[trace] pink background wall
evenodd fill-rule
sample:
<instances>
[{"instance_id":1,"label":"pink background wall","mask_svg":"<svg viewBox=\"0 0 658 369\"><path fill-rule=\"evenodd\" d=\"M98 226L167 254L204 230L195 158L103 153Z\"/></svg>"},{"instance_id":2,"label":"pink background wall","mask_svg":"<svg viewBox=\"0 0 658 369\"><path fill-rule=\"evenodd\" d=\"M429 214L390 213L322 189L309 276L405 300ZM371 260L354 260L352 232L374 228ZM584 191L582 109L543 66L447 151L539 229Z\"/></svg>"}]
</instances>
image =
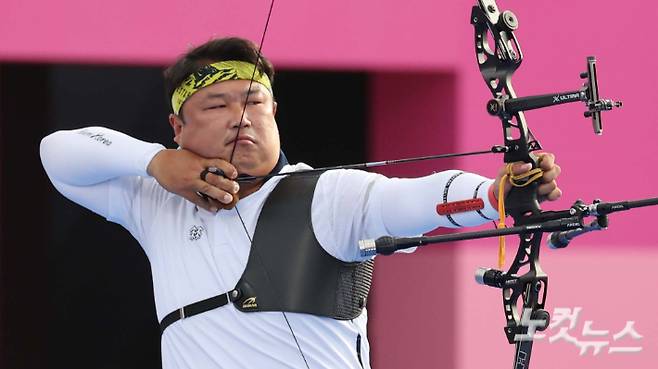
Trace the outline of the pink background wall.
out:
<instances>
[{"instance_id":1,"label":"pink background wall","mask_svg":"<svg viewBox=\"0 0 658 369\"><path fill-rule=\"evenodd\" d=\"M499 122L485 114L484 105L489 96L474 62L470 8L474 1L417 1L398 2L337 0L332 2L282 1L276 3L263 50L281 70L296 68L362 70L372 72L370 157L376 159L485 148L501 142ZM594 137L590 121L582 118L583 105L576 104L527 113L528 122L547 151L556 152L564 173L559 182L564 192L562 201L544 206L550 210L569 206L577 197L589 202L596 197L611 201L653 196L657 175L652 167L658 151L654 106L658 100L655 50L652 45L653 27L658 11L652 1L640 0L628 2L555 0L550 2L499 0L500 7L513 9L521 21L518 36L526 58L514 81L518 95L546 93L579 88L586 55L597 55L601 95L624 100L624 109L604 114L604 136ZM376 368L453 367L457 368L510 367L514 348L505 342L499 291L474 284L473 269L495 264L496 244L493 240L438 246L412 254L379 259L375 292L371 301L373 361ZM237 35L260 40L269 1L117 1L64 0L56 2L5 0L0 18L0 60L160 65L169 62L191 44L198 44L214 36ZM555 308L582 308L578 322L569 333L580 341L611 341L599 354L580 354L574 343L547 342L560 328L551 329L533 352L532 368L584 368L653 367L658 359L658 300L653 292L658 255L653 228L656 209L642 209L612 217L610 230L583 237L562 251L544 250L542 262L551 279L547 306L552 313ZM453 166L492 176L502 159L491 157L387 169L387 175L417 176ZM642 339L611 339L629 321L633 321ZM586 337L582 332L586 320L593 321L593 329L610 331L605 337ZM609 346L643 347L640 353L609 354Z\"/></svg>"}]
</instances>

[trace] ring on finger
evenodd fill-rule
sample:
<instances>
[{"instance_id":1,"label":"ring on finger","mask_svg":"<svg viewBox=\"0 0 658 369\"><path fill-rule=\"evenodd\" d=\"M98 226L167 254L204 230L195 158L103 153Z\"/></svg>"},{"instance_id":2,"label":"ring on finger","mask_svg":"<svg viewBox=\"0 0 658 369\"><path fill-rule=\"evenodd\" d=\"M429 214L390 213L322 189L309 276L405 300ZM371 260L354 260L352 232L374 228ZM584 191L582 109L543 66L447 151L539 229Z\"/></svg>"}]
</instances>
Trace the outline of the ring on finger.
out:
<instances>
[{"instance_id":1,"label":"ring on finger","mask_svg":"<svg viewBox=\"0 0 658 369\"><path fill-rule=\"evenodd\" d=\"M197 191L196 194L200 197L207 201L208 201L210 197L204 193L203 193L199 191Z\"/></svg>"},{"instance_id":2,"label":"ring on finger","mask_svg":"<svg viewBox=\"0 0 658 369\"><path fill-rule=\"evenodd\" d=\"M225 176L224 172L220 169L216 167L208 167L201 171L200 176L201 180L206 181L206 178L208 173L212 173L216 175L222 176L226 177Z\"/></svg>"}]
</instances>

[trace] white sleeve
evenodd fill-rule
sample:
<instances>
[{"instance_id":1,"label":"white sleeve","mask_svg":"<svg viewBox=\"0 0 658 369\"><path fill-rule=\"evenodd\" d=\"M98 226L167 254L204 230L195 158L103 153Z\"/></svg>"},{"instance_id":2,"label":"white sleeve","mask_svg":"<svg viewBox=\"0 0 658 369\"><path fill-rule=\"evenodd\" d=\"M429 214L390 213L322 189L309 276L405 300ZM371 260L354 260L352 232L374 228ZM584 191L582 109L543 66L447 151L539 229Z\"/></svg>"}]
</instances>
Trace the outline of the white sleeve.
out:
<instances>
[{"instance_id":1,"label":"white sleeve","mask_svg":"<svg viewBox=\"0 0 658 369\"><path fill-rule=\"evenodd\" d=\"M124 226L139 240L145 232L141 218L137 213L151 212L155 211L156 201L150 201L150 206L145 203L153 199L153 195L148 193L158 187L157 182L148 176L146 169L155 154L164 149L163 145L144 142L113 130L101 127L88 127L82 129L56 132L46 137L41 141L40 154L45 171L56 189L67 198L108 219Z\"/></svg>"},{"instance_id":2,"label":"white sleeve","mask_svg":"<svg viewBox=\"0 0 658 369\"><path fill-rule=\"evenodd\" d=\"M488 199L488 190L495 180L470 173L454 170L447 170L424 177L411 179L393 178L378 182L373 195L377 201L382 203L381 208L383 220L391 236L411 236L426 233L438 227L456 228L470 226L477 226L495 220L499 214ZM472 199L481 199L484 207L478 211L469 211L447 215L439 215L437 206L444 203Z\"/></svg>"},{"instance_id":3,"label":"white sleeve","mask_svg":"<svg viewBox=\"0 0 658 369\"><path fill-rule=\"evenodd\" d=\"M438 227L476 226L497 218L497 212L488 200L488 190L493 180L474 174L454 170L437 173L425 177L411 179L389 178L376 174L352 170L338 170L325 172L318 181L314 196L312 208L312 221L316 237L325 250L333 256L344 261L358 261L366 259L359 254L358 241L362 239L375 239L384 235L401 236L413 236L426 233ZM483 209L444 216L438 214L437 205L446 202L474 199L482 199L484 203Z\"/></svg>"}]
</instances>

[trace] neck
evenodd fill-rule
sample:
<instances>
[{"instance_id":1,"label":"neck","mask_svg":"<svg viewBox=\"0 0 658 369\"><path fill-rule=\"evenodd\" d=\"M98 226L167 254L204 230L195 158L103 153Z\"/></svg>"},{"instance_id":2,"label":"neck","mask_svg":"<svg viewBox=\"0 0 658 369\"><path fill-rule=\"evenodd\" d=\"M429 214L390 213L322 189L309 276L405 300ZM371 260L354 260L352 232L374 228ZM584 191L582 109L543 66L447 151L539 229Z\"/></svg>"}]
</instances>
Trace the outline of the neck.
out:
<instances>
[{"instance_id":1,"label":"neck","mask_svg":"<svg viewBox=\"0 0 658 369\"><path fill-rule=\"evenodd\" d=\"M251 194L259 190L265 182L265 181L261 179L251 182L244 182L240 184L240 189L238 193L238 197L241 199L246 197Z\"/></svg>"},{"instance_id":2,"label":"neck","mask_svg":"<svg viewBox=\"0 0 658 369\"><path fill-rule=\"evenodd\" d=\"M239 198L244 198L249 195L259 190L265 182L269 180L271 177L269 178L261 179L250 182L241 182L240 187L238 194ZM267 174L275 174L280 172L284 166L288 164L288 161L284 153L280 151L279 157L277 162L270 172ZM247 174L243 176L248 176Z\"/></svg>"}]
</instances>

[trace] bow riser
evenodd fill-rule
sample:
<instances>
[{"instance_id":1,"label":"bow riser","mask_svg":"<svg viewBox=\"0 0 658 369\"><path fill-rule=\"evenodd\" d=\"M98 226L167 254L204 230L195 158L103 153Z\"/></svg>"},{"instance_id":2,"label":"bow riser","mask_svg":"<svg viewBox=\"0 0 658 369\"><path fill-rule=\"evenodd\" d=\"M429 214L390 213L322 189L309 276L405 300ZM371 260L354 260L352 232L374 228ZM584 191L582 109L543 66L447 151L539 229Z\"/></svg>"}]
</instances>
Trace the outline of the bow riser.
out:
<instances>
[{"instance_id":1,"label":"bow riser","mask_svg":"<svg viewBox=\"0 0 658 369\"><path fill-rule=\"evenodd\" d=\"M519 235L520 242L513 263L508 271L499 275L506 281L501 285L506 325L504 330L510 344L516 344L514 368L528 368L533 342L524 319L524 312L529 311L531 320L540 317L548 319L544 306L548 283L548 277L539 266L539 255L543 232L533 232ZM494 0L478 0L479 6L472 7L471 18L475 33L475 51L480 72L495 100L503 101L517 97L512 84L512 76L522 63L523 57L519 43L513 31L519 26L516 17L511 11L500 12ZM505 144L509 149L504 158L504 163L522 162L531 163L533 169L538 167L538 158L531 152L541 148L540 144L534 139L527 126L525 117L522 111L510 112L501 111L497 115L501 120ZM537 196L538 182L533 182L524 187L514 187L505 198L505 206L517 225L525 223L524 219L542 213ZM523 275L518 276L522 269L527 269ZM544 320L543 328L548 325L548 320ZM489 102L487 109L494 108ZM518 310L518 305L522 305L522 311Z\"/></svg>"}]
</instances>

